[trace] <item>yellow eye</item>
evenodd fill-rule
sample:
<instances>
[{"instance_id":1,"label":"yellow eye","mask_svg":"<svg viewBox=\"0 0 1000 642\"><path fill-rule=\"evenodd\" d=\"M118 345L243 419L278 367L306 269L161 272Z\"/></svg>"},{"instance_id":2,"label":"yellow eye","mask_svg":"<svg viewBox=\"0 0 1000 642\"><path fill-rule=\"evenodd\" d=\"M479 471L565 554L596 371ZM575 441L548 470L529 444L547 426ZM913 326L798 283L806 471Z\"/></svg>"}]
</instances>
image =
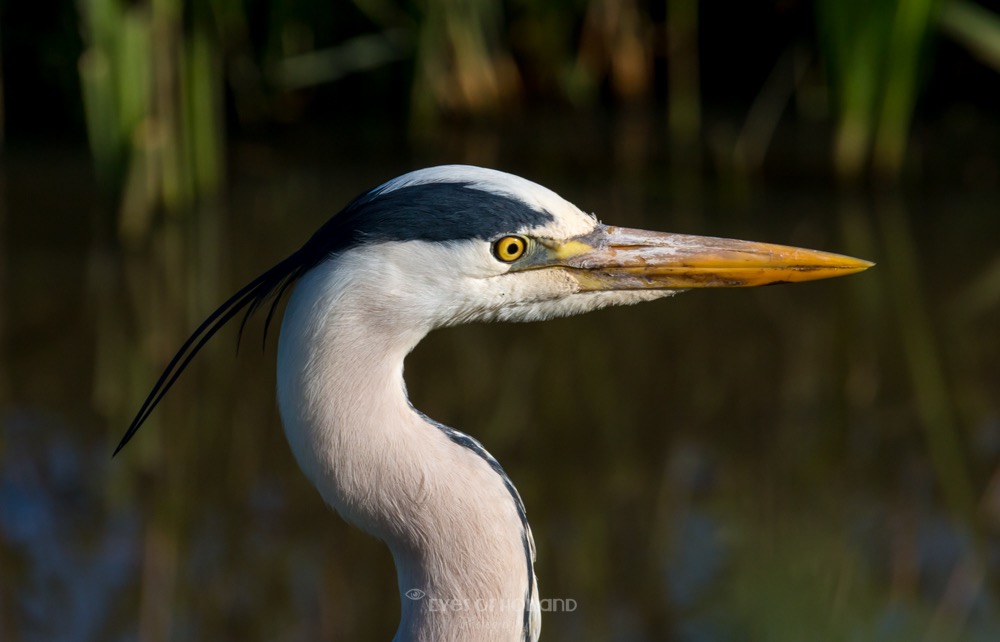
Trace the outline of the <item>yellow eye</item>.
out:
<instances>
[{"instance_id":1,"label":"yellow eye","mask_svg":"<svg viewBox=\"0 0 1000 642\"><path fill-rule=\"evenodd\" d=\"M493 254L498 260L509 263L517 260L523 255L527 247L527 241L523 237L515 236L505 236L495 242L493 246Z\"/></svg>"}]
</instances>

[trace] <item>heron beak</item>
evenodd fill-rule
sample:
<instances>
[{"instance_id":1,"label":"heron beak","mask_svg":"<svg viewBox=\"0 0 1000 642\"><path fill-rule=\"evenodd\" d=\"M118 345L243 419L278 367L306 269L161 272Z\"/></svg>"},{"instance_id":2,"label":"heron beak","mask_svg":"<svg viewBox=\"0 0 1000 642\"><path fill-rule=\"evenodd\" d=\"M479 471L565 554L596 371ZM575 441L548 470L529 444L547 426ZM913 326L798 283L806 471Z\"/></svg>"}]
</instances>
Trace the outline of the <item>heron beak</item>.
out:
<instances>
[{"instance_id":1,"label":"heron beak","mask_svg":"<svg viewBox=\"0 0 1000 642\"><path fill-rule=\"evenodd\" d=\"M772 284L815 280L857 273L873 266L872 262L830 253L778 245L728 239L676 234L600 225L593 232L562 242L542 242L548 249L548 257L535 267L566 268L579 282L582 291L677 289L720 287L751 287Z\"/></svg>"}]
</instances>

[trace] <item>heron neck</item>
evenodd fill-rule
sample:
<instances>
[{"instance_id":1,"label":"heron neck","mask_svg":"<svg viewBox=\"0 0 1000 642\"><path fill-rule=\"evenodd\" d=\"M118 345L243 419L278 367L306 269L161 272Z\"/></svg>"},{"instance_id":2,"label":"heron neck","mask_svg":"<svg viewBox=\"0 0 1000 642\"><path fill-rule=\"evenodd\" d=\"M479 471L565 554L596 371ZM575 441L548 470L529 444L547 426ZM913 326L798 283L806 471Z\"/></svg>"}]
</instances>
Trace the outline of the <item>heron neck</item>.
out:
<instances>
[{"instance_id":1,"label":"heron neck","mask_svg":"<svg viewBox=\"0 0 1000 642\"><path fill-rule=\"evenodd\" d=\"M328 503L349 522L385 541L396 563L402 615L397 639L474 640L522 639L526 600L534 600L533 581L528 554L530 538L507 480L486 452L475 452L477 442L429 421L409 405L403 380L403 359L426 333L416 324L394 324L372 311L370 299L352 295L353 287L330 290L330 276L314 275L315 270L304 277L290 299L282 326L278 360L278 399L285 432L297 462Z\"/></svg>"}]
</instances>

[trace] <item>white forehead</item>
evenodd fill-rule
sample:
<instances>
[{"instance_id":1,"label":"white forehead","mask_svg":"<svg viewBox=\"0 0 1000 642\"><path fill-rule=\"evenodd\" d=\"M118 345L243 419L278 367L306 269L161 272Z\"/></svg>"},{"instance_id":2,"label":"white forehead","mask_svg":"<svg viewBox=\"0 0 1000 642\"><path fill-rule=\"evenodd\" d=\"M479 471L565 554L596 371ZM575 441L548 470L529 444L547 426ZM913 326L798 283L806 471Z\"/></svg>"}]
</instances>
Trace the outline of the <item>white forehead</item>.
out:
<instances>
[{"instance_id":1,"label":"white forehead","mask_svg":"<svg viewBox=\"0 0 1000 642\"><path fill-rule=\"evenodd\" d=\"M593 215L587 214L548 188L516 175L492 169L466 165L443 165L413 171L391 180L374 189L372 194L382 194L406 187L423 184L438 183L463 183L468 187L515 199L537 211L547 212L553 215L554 221L523 231L551 238L561 238L589 233L599 223Z\"/></svg>"}]
</instances>

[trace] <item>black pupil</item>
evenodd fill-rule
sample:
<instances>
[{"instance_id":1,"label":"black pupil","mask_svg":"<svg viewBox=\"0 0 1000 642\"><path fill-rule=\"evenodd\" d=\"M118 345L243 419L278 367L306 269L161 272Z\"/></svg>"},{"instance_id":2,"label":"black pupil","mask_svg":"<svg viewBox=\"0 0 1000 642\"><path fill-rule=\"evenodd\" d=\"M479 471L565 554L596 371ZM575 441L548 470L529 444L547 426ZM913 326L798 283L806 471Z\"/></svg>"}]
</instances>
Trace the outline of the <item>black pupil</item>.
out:
<instances>
[{"instance_id":1,"label":"black pupil","mask_svg":"<svg viewBox=\"0 0 1000 642\"><path fill-rule=\"evenodd\" d=\"M519 247L517 243L512 241L508 244L506 248L506 253L511 256L517 252Z\"/></svg>"}]
</instances>

